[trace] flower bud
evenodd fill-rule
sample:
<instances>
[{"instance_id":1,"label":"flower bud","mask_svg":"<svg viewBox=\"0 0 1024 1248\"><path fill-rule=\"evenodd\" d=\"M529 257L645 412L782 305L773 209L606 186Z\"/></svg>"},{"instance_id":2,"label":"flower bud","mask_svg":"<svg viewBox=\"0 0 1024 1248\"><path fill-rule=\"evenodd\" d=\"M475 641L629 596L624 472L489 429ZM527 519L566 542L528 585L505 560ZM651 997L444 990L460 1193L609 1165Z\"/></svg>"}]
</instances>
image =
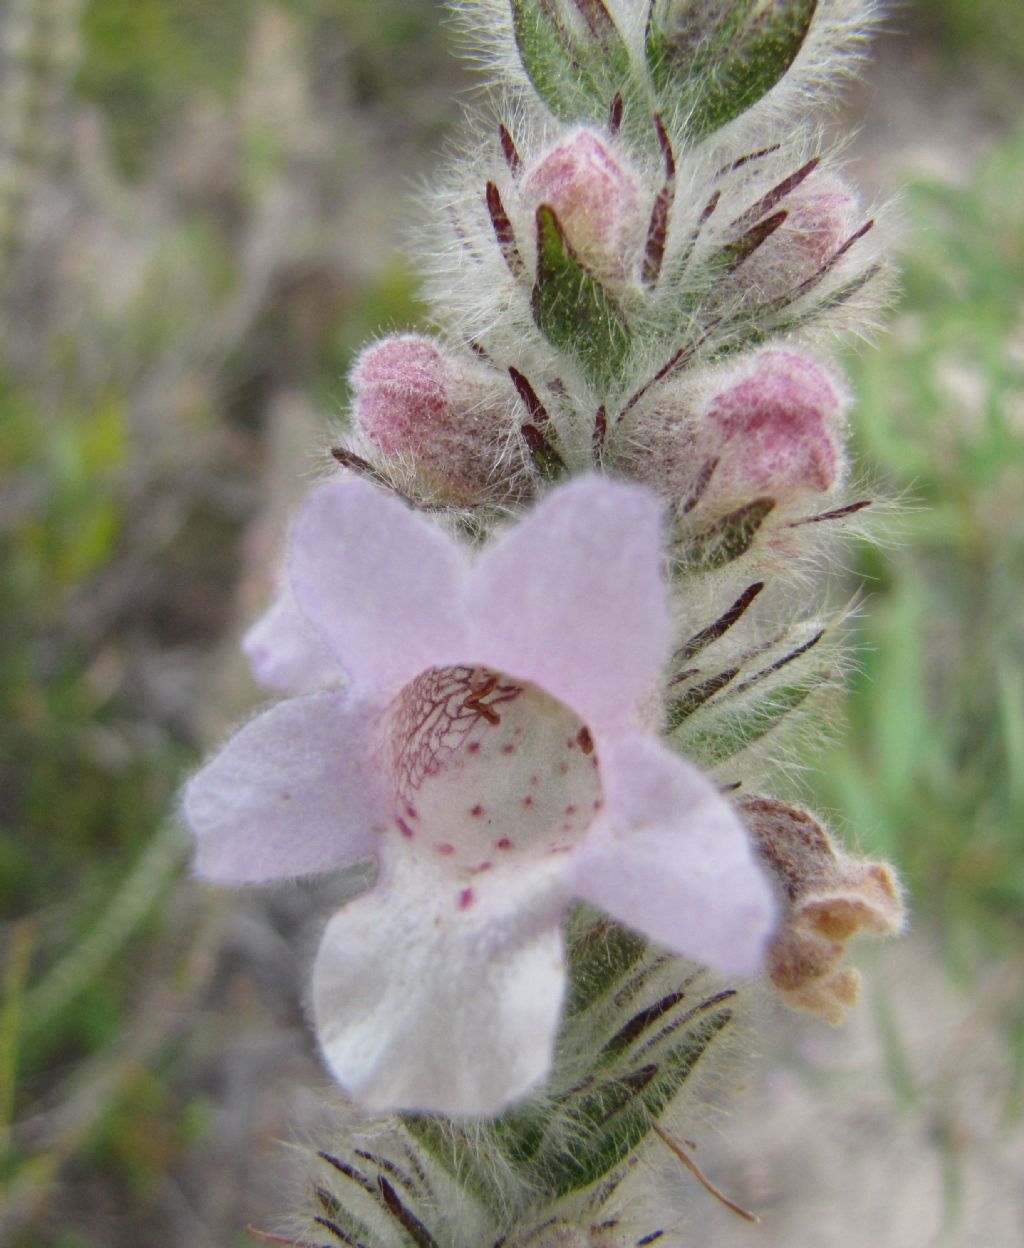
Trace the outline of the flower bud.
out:
<instances>
[{"instance_id":1,"label":"flower bud","mask_svg":"<svg viewBox=\"0 0 1024 1248\"><path fill-rule=\"evenodd\" d=\"M362 433L387 458L408 460L426 485L452 501L464 501L496 491L496 471L505 424L505 398L490 371L470 359L461 358L423 335L407 334L390 337L367 348L357 360L351 379L355 396L354 419Z\"/></svg>"},{"instance_id":2,"label":"flower bud","mask_svg":"<svg viewBox=\"0 0 1024 1248\"><path fill-rule=\"evenodd\" d=\"M815 275L836 253L841 245L856 229L857 202L840 179L831 175L812 175L779 203L778 208L788 214L780 227L761 244L737 271L727 285L731 298L744 287L754 289L760 302L781 298Z\"/></svg>"},{"instance_id":3,"label":"flower bud","mask_svg":"<svg viewBox=\"0 0 1024 1248\"><path fill-rule=\"evenodd\" d=\"M804 271L801 277L809 277L831 258L855 228L857 203L842 181L833 177L823 176L809 179L785 203L788 213L786 221L780 229L777 243L791 249L795 254L795 260Z\"/></svg>"},{"instance_id":4,"label":"flower bud","mask_svg":"<svg viewBox=\"0 0 1024 1248\"><path fill-rule=\"evenodd\" d=\"M746 357L728 372L717 371L692 381L671 383L636 412L617 433L612 457L624 473L643 481L676 504L699 495L703 511L719 511L766 495L780 503L809 491L826 492L836 486L842 471L841 421L847 399L837 384L815 361L794 352L770 349Z\"/></svg>"},{"instance_id":5,"label":"flower bud","mask_svg":"<svg viewBox=\"0 0 1024 1248\"><path fill-rule=\"evenodd\" d=\"M700 423L700 447L705 456L717 458L715 489L750 497L760 494L784 496L806 491L827 492L838 483L842 467L838 432L844 400L836 385L814 361L790 351L767 350L758 353L734 376L732 384L714 394Z\"/></svg>"},{"instance_id":6,"label":"flower bud","mask_svg":"<svg viewBox=\"0 0 1024 1248\"><path fill-rule=\"evenodd\" d=\"M574 131L525 172L521 189L521 204L532 215L541 203L552 206L569 241L581 262L601 279L623 282L635 277L643 252L650 209L640 191L640 180L594 131L582 128Z\"/></svg>"}]
</instances>

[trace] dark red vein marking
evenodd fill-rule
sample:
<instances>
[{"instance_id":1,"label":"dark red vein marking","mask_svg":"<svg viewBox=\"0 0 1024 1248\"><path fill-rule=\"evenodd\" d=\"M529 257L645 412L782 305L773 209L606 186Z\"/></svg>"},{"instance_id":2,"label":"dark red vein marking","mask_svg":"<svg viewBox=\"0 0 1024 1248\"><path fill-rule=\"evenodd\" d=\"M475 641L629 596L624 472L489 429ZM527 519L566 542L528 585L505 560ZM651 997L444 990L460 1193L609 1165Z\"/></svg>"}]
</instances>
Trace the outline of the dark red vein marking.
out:
<instances>
[{"instance_id":1,"label":"dark red vein marking","mask_svg":"<svg viewBox=\"0 0 1024 1248\"><path fill-rule=\"evenodd\" d=\"M497 185L489 180L486 186L486 203L498 245L508 268L513 277L517 278L525 274L525 266L517 245L512 224L505 211Z\"/></svg>"},{"instance_id":2,"label":"dark red vein marking","mask_svg":"<svg viewBox=\"0 0 1024 1248\"><path fill-rule=\"evenodd\" d=\"M722 636L737 623L764 588L765 583L761 581L751 584L723 614L711 624L693 636L674 656L677 662L686 662L707 646Z\"/></svg>"},{"instance_id":3,"label":"dark red vein marking","mask_svg":"<svg viewBox=\"0 0 1024 1248\"><path fill-rule=\"evenodd\" d=\"M681 514L687 515L697 506L707 489L719 461L719 457L712 457L704 462L681 510Z\"/></svg>"},{"instance_id":4,"label":"dark red vein marking","mask_svg":"<svg viewBox=\"0 0 1024 1248\"><path fill-rule=\"evenodd\" d=\"M601 403L596 414L592 437L592 448L595 465L600 465L607 433L607 414L605 405Z\"/></svg>"},{"instance_id":5,"label":"dark red vein marking","mask_svg":"<svg viewBox=\"0 0 1024 1248\"><path fill-rule=\"evenodd\" d=\"M739 694L752 687L763 679L788 665L806 653L820 642L825 634L826 630L822 629L810 639L766 668L756 673L736 687L732 693Z\"/></svg>"},{"instance_id":6,"label":"dark red vein marking","mask_svg":"<svg viewBox=\"0 0 1024 1248\"><path fill-rule=\"evenodd\" d=\"M818 284L836 265L855 243L865 236L873 227L875 223L874 219L870 219L844 242L837 250L816 272L799 284L779 302L779 306L785 306L793 302ZM879 271L879 266L874 266L868 272L865 281Z\"/></svg>"},{"instance_id":7,"label":"dark red vein marking","mask_svg":"<svg viewBox=\"0 0 1024 1248\"><path fill-rule=\"evenodd\" d=\"M833 510L803 518L789 523L788 527L797 527L807 524L836 520L856 513L872 505L874 500L866 499Z\"/></svg>"},{"instance_id":8,"label":"dark red vein marking","mask_svg":"<svg viewBox=\"0 0 1024 1248\"><path fill-rule=\"evenodd\" d=\"M510 366L508 370L510 377L519 396L527 407L532 421L539 428L547 425L551 422L547 411L529 380L515 368Z\"/></svg>"},{"instance_id":9,"label":"dark red vein marking","mask_svg":"<svg viewBox=\"0 0 1024 1248\"><path fill-rule=\"evenodd\" d=\"M608 129L612 135L617 135L621 127L624 107L624 102L621 92L616 92L612 100L609 111L608 124Z\"/></svg>"},{"instance_id":10,"label":"dark red vein marking","mask_svg":"<svg viewBox=\"0 0 1024 1248\"><path fill-rule=\"evenodd\" d=\"M780 150L781 144L775 144L744 156L718 170L714 177L718 178L728 173L734 172L750 162L761 159L765 156Z\"/></svg>"},{"instance_id":11,"label":"dark red vein marking","mask_svg":"<svg viewBox=\"0 0 1024 1248\"><path fill-rule=\"evenodd\" d=\"M675 369L689 362L721 324L722 318L714 318L697 340L678 349L663 367L648 381L641 386L626 403L619 414L620 418L628 413L653 385L662 380Z\"/></svg>"},{"instance_id":12,"label":"dark red vein marking","mask_svg":"<svg viewBox=\"0 0 1024 1248\"><path fill-rule=\"evenodd\" d=\"M665 165L665 180L655 200L650 217L642 276L645 285L653 289L659 278L664 258L671 210L674 199L676 170L675 160L669 137L660 116L656 114L654 120L658 139Z\"/></svg>"},{"instance_id":13,"label":"dark red vein marking","mask_svg":"<svg viewBox=\"0 0 1024 1248\"><path fill-rule=\"evenodd\" d=\"M505 125L501 124L499 128L499 135L502 152L505 160L511 172L515 174L519 172L522 162L514 141L509 131Z\"/></svg>"},{"instance_id":14,"label":"dark red vein marking","mask_svg":"<svg viewBox=\"0 0 1024 1248\"><path fill-rule=\"evenodd\" d=\"M744 229L758 221L810 175L820 163L820 158L814 157L799 169L773 187L759 200L732 222L732 228Z\"/></svg>"},{"instance_id":15,"label":"dark red vein marking","mask_svg":"<svg viewBox=\"0 0 1024 1248\"><path fill-rule=\"evenodd\" d=\"M749 257L761 247L768 238L778 230L788 217L787 210L782 210L749 228L740 238L726 246L723 250L724 257L728 260L725 271L729 273L735 272Z\"/></svg>"}]
</instances>

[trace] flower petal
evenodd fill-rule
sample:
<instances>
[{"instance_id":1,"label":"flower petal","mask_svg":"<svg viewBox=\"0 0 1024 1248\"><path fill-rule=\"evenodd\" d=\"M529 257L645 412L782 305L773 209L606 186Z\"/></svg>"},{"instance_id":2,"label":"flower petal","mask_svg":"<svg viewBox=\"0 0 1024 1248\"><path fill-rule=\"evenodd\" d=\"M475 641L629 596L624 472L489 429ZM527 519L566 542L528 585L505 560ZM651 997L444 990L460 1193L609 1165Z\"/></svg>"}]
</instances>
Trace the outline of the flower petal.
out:
<instances>
[{"instance_id":1,"label":"flower petal","mask_svg":"<svg viewBox=\"0 0 1024 1248\"><path fill-rule=\"evenodd\" d=\"M465 659L461 605L467 560L458 545L438 528L413 514L409 508L366 482L351 478L330 483L313 494L295 525L290 562L291 583L299 609L318 629L353 681L388 693L427 668Z\"/></svg>"},{"instance_id":2,"label":"flower petal","mask_svg":"<svg viewBox=\"0 0 1024 1248\"><path fill-rule=\"evenodd\" d=\"M283 701L242 728L186 786L183 812L197 839L196 868L201 875L221 882L253 882L332 870L376 850L375 830L387 808L380 797L380 779L370 759L368 743L376 708L354 703L344 692L309 696Z\"/></svg>"},{"instance_id":3,"label":"flower petal","mask_svg":"<svg viewBox=\"0 0 1024 1248\"><path fill-rule=\"evenodd\" d=\"M607 817L595 826L573 857L573 881L577 894L662 944L697 961L732 974L752 974L762 963L776 916L771 888L755 861L745 830L732 808L700 771L656 742L631 731L598 746L607 801Z\"/></svg>"},{"instance_id":4,"label":"flower petal","mask_svg":"<svg viewBox=\"0 0 1024 1248\"><path fill-rule=\"evenodd\" d=\"M566 904L562 884L564 862L528 869L496 869L467 881L432 870L420 860L397 861L375 890L341 909L328 924L314 969L313 996L316 1028L328 1067L346 1090L367 1107L433 1110L449 1114L490 1113L529 1090L548 1074L558 1027L565 979L561 924Z\"/></svg>"},{"instance_id":5,"label":"flower petal","mask_svg":"<svg viewBox=\"0 0 1024 1248\"><path fill-rule=\"evenodd\" d=\"M661 573L660 507L653 494L635 487L590 478L561 487L481 557L473 572L470 593L474 616L473 659L535 683L574 709L590 727L622 718L655 681L669 645L669 619Z\"/></svg>"},{"instance_id":6,"label":"flower petal","mask_svg":"<svg viewBox=\"0 0 1024 1248\"><path fill-rule=\"evenodd\" d=\"M248 631L242 641L242 648L250 663L255 678L266 687L286 693L305 693L336 684L343 679L343 672L337 660L320 635L303 617L296 606L290 590L286 589L263 615Z\"/></svg>"}]
</instances>

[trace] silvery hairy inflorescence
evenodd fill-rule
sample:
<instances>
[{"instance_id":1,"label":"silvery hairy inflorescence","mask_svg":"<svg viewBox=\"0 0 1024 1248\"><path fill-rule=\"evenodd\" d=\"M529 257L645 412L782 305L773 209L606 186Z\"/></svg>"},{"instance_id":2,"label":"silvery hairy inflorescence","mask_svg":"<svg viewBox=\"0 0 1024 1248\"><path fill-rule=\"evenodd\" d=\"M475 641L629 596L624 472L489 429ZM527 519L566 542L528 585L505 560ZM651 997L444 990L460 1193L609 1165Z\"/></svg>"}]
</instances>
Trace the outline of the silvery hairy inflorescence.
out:
<instances>
[{"instance_id":1,"label":"silvery hairy inflorescence","mask_svg":"<svg viewBox=\"0 0 1024 1248\"><path fill-rule=\"evenodd\" d=\"M347 1096L314 1160L311 1211L285 1243L432 1248L499 1244L578 1248L679 1240L665 1223L647 1152L667 1149L692 1166L682 1142L698 1084L725 1050L750 979L761 977L792 1004L838 1022L857 997L858 975L842 963L846 944L857 932L894 933L903 922L899 889L888 866L848 855L810 813L770 793L780 765L800 765L800 729L840 673L844 609L827 605L829 554L870 507L846 456L849 393L829 354L835 339L870 327L888 284L874 229L810 115L827 85L851 69L873 12L859 0L464 0L454 9L497 88L431 201L421 249L436 331L393 335L366 347L353 367L351 425L333 453L338 472L313 493L294 525L281 596L244 642L257 677L287 697L244 726L189 784L184 801L201 875L228 884L333 871L372 860L374 882L328 920L312 972L312 1018L326 1065Z\"/></svg>"}]
</instances>

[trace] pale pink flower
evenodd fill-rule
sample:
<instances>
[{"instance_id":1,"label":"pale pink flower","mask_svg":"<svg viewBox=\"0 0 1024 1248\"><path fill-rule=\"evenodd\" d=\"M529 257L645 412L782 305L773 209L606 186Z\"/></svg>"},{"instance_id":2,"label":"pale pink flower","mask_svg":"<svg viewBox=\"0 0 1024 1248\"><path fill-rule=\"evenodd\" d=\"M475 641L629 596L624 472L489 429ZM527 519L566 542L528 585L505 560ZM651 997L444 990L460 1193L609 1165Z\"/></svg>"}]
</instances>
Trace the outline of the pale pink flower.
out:
<instances>
[{"instance_id":1,"label":"pale pink flower","mask_svg":"<svg viewBox=\"0 0 1024 1248\"><path fill-rule=\"evenodd\" d=\"M372 854L380 863L376 886L335 914L324 935L312 978L315 1023L326 1061L342 1086L368 1106L489 1112L534 1087L549 1070L565 984L562 920L574 899L585 899L672 950L736 974L758 968L772 927L774 903L737 815L708 778L663 746L645 724L671 639L661 570L659 507L653 495L637 487L587 479L564 486L477 556L365 481L344 478L315 493L295 527L290 569L294 601L305 622L294 635L329 647L351 682L344 688L283 701L244 727L188 785L184 811L197 837L199 873L223 882L257 881L333 870Z\"/></svg>"},{"instance_id":2,"label":"pale pink flower","mask_svg":"<svg viewBox=\"0 0 1024 1248\"><path fill-rule=\"evenodd\" d=\"M273 605L247 632L242 640L242 648L257 680L268 688L284 693L298 693L311 692L342 681L344 674L335 656L324 640L306 623L295 602L290 588L287 584Z\"/></svg>"}]
</instances>

